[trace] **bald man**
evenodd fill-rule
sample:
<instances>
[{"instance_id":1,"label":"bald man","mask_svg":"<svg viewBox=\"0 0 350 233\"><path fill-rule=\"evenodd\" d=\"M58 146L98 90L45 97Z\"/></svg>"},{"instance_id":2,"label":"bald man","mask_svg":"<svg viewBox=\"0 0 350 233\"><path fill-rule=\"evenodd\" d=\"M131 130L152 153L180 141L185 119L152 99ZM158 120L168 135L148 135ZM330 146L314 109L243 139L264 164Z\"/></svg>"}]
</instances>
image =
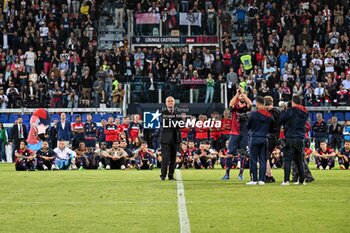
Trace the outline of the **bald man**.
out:
<instances>
[{"instance_id":1,"label":"bald man","mask_svg":"<svg viewBox=\"0 0 350 233\"><path fill-rule=\"evenodd\" d=\"M179 128L176 128L172 126L168 127L164 127L162 120L161 123L160 139L161 147L162 161L161 168L161 172L160 179L164 181L167 175L170 180L175 180L174 175L174 171L176 163L176 156L178 148L178 145L181 141L181 136ZM178 121L177 114L175 110L175 99L170 96L166 98L166 109L162 113L162 118L165 122L174 121ZM168 166L169 168L169 174L168 171ZM167 126L169 125L167 122Z\"/></svg>"}]
</instances>

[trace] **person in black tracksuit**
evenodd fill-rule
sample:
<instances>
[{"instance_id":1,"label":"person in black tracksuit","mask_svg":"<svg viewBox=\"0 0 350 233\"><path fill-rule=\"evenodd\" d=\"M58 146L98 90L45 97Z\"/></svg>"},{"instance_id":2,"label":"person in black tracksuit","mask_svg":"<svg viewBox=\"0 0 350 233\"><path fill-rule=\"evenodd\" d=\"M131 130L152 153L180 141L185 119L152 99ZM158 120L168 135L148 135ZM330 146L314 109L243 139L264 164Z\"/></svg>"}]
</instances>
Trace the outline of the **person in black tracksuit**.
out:
<instances>
[{"instance_id":1,"label":"person in black tracksuit","mask_svg":"<svg viewBox=\"0 0 350 233\"><path fill-rule=\"evenodd\" d=\"M323 120L322 113L318 113L316 114L317 120L318 121L314 123L312 128L313 128L315 143L315 149L318 149L320 146L320 142L325 141L326 141L327 137L327 129L328 131L327 122Z\"/></svg>"},{"instance_id":2,"label":"person in black tracksuit","mask_svg":"<svg viewBox=\"0 0 350 233\"><path fill-rule=\"evenodd\" d=\"M301 104L301 100L299 96L295 95L292 99L292 107L284 111L281 115L280 119L280 123L284 126L286 142L286 145L284 149L284 181L281 185L289 185L292 161L294 161L298 169L299 175L299 182L297 183L303 184L305 179L304 166L303 168L304 151L305 129L305 124L308 118L308 111Z\"/></svg>"},{"instance_id":3,"label":"person in black tracksuit","mask_svg":"<svg viewBox=\"0 0 350 233\"><path fill-rule=\"evenodd\" d=\"M250 173L253 179L246 185L257 185L255 184L263 185L265 181L266 168L266 164L267 158L266 159L267 152L268 136L272 126L273 122L273 118L271 114L265 108L265 101L263 97L259 96L256 98L257 108L258 110L252 113L248 121L247 128L250 133ZM259 158L259 179L257 172L257 164Z\"/></svg>"},{"instance_id":4,"label":"person in black tracksuit","mask_svg":"<svg viewBox=\"0 0 350 233\"><path fill-rule=\"evenodd\" d=\"M267 154L266 175L265 182L268 183L273 183L276 181L275 180L272 174L272 171L270 163L270 157L277 145L280 132L280 124L279 119L281 112L279 109L273 106L273 98L270 96L265 96L264 99L265 99L265 103L266 109L268 112L272 114L274 120L271 131L269 135L268 141Z\"/></svg>"}]
</instances>

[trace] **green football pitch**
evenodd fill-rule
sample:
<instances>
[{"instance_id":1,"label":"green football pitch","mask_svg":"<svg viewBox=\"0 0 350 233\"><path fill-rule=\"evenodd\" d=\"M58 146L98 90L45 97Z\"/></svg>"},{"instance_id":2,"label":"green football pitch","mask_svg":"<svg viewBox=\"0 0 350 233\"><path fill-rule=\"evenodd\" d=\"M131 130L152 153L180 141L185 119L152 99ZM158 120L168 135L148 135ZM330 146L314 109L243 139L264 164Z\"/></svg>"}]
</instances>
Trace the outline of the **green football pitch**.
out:
<instances>
[{"instance_id":1,"label":"green football pitch","mask_svg":"<svg viewBox=\"0 0 350 233\"><path fill-rule=\"evenodd\" d=\"M179 219L177 181L159 181L159 169L151 171L121 170L100 171L82 170L84 171L15 172L12 164L0 164L0 232L163 232L180 232L180 223ZM238 170L234 170L230 181L220 181L224 170L216 169L214 170L181 170L187 209L191 232L328 232L350 232L349 218L350 214L350 171L333 170L329 171L312 170L316 181L306 186L280 186L283 173L281 169L273 170L278 183L261 186L246 186L249 171L245 171L245 181L237 181Z\"/></svg>"}]
</instances>

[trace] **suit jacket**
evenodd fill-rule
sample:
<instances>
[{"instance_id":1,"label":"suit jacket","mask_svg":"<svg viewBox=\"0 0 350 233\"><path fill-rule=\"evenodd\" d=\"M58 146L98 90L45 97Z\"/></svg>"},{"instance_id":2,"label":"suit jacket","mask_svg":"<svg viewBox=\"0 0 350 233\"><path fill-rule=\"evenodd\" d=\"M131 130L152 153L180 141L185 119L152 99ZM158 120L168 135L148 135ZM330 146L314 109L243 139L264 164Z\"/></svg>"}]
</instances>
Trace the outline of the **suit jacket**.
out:
<instances>
[{"instance_id":1,"label":"suit jacket","mask_svg":"<svg viewBox=\"0 0 350 233\"><path fill-rule=\"evenodd\" d=\"M71 132L71 124L70 122L66 120L65 125L65 126L64 130L61 122L60 120L57 124L57 134L58 132L57 138L58 140L62 140L62 139L66 141L68 141L70 140L72 135Z\"/></svg>"},{"instance_id":2,"label":"suit jacket","mask_svg":"<svg viewBox=\"0 0 350 233\"><path fill-rule=\"evenodd\" d=\"M163 118L167 125L168 126L169 125L168 121L176 121L180 119L175 116L179 114L175 111L172 115L168 110L164 110L162 113L161 120L160 139L160 143L167 144L179 144L181 141L181 134L179 128L179 127L174 128L173 126L170 127L164 127L163 122Z\"/></svg>"},{"instance_id":3,"label":"suit jacket","mask_svg":"<svg viewBox=\"0 0 350 233\"><path fill-rule=\"evenodd\" d=\"M13 142L18 142L20 140L19 137L19 133L18 124L14 124L11 130L10 138L9 138L10 140L8 141ZM26 140L28 136L27 130L25 125L23 124L22 123L23 131L23 136L24 138L22 139Z\"/></svg>"}]
</instances>

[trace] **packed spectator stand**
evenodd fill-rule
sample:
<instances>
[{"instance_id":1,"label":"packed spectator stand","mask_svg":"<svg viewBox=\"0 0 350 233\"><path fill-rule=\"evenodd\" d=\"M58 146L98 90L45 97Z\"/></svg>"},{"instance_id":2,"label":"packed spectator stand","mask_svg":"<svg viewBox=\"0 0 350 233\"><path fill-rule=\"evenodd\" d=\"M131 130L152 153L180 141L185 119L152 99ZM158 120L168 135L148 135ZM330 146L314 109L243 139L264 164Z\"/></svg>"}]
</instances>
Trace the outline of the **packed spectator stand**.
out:
<instances>
[{"instance_id":1,"label":"packed spectator stand","mask_svg":"<svg viewBox=\"0 0 350 233\"><path fill-rule=\"evenodd\" d=\"M125 98L129 93L131 103L157 103L172 94L180 103L220 103L222 91L230 101L239 85L253 102L257 95L273 97L275 107L281 102L288 102L294 94L302 95L305 105L314 111L310 114L311 125L317 122L316 112L321 111L327 122L335 115L343 126L350 118L347 107L350 100L349 34L350 26L349 2L345 0L325 1L284 1L196 0L155 1L147 0L111 1L83 0L58 1L36 0L5 0L0 9L0 45L0 101L2 109L35 108L125 108ZM217 43L204 47L198 44L194 47L182 44L171 44L154 47L139 47L134 39L146 36L191 37L203 36L218 38ZM2 123L14 123L18 115L5 113L0 115ZM96 113L93 117L93 121L100 123L103 117L107 120L109 115ZM184 25L183 17L189 14L188 25ZM24 123L29 124L29 115L23 115ZM59 119L57 111L52 119ZM109 31L118 34L106 36ZM113 114L117 119L122 115ZM311 127L311 136L315 135ZM331 112L326 109L336 110ZM70 121L75 121L75 116Z\"/></svg>"}]
</instances>

